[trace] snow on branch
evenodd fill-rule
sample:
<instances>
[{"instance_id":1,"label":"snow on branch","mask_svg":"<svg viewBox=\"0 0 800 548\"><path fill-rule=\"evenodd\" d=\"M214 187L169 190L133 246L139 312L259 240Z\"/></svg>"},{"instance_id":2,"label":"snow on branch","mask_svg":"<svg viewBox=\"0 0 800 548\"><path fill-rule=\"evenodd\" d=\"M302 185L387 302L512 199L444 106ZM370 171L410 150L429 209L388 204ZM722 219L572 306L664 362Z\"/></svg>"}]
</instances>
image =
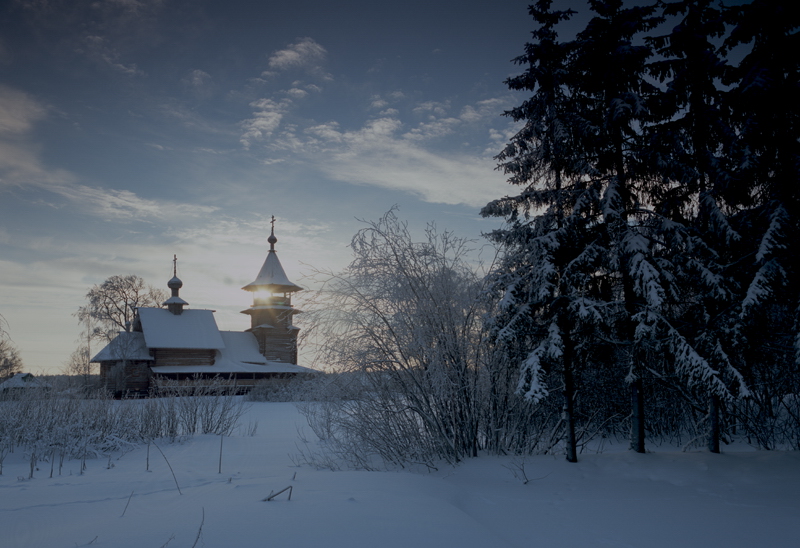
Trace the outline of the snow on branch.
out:
<instances>
[{"instance_id":1,"label":"snow on branch","mask_svg":"<svg viewBox=\"0 0 800 548\"><path fill-rule=\"evenodd\" d=\"M517 392L527 399L537 403L546 397L549 393L542 379L543 371L543 362L549 359L559 359L563 354L563 341L557 324L553 321L548 330L548 336L542 340L536 348L530 352L521 365L520 378L517 388Z\"/></svg>"},{"instance_id":2,"label":"snow on branch","mask_svg":"<svg viewBox=\"0 0 800 548\"><path fill-rule=\"evenodd\" d=\"M785 235L783 228L784 225L789 222L789 216L783 206L778 206L772 213L769 226L762 239L756 257L756 263L762 263L769 256L773 255L776 250L784 249L786 247L779 242Z\"/></svg>"},{"instance_id":3,"label":"snow on branch","mask_svg":"<svg viewBox=\"0 0 800 548\"><path fill-rule=\"evenodd\" d=\"M689 386L698 384L709 387L710 392L724 399L729 399L731 395L728 389L720 378L718 374L685 338L673 327L669 325L668 334L671 348L675 358L675 368L678 374L686 378Z\"/></svg>"},{"instance_id":4,"label":"snow on branch","mask_svg":"<svg viewBox=\"0 0 800 548\"><path fill-rule=\"evenodd\" d=\"M700 205L710 219L716 230L724 236L724 241L728 244L741 240L741 235L731 227L725 214L720 209L716 199L710 194L705 192L700 195Z\"/></svg>"},{"instance_id":5,"label":"snow on branch","mask_svg":"<svg viewBox=\"0 0 800 548\"><path fill-rule=\"evenodd\" d=\"M638 294L645 298L646 302L649 307L658 308L663 304L665 297L665 292L660 281L660 274L657 268L649 261L648 261L643 253L635 253L631 259L630 263L631 275L634 280L634 288Z\"/></svg>"},{"instance_id":6,"label":"snow on branch","mask_svg":"<svg viewBox=\"0 0 800 548\"><path fill-rule=\"evenodd\" d=\"M776 285L786 279L786 273L780 265L774 260L770 260L759 268L749 286L745 297L741 306L740 318L745 318L777 289Z\"/></svg>"},{"instance_id":7,"label":"snow on branch","mask_svg":"<svg viewBox=\"0 0 800 548\"><path fill-rule=\"evenodd\" d=\"M570 312L574 314L583 322L594 325L601 325L605 319L599 307L608 305L605 303L600 303L592 299L581 297L571 300L569 307Z\"/></svg>"},{"instance_id":8,"label":"snow on branch","mask_svg":"<svg viewBox=\"0 0 800 548\"><path fill-rule=\"evenodd\" d=\"M732 396L719 374L688 340L664 317L649 309L632 316L634 320L638 322L636 329L636 340L640 343L647 339L666 351L674 357L674 367L677 374L685 379L689 387L698 385L706 387L712 394L729 400ZM749 393L739 372L730 366L731 373L738 378L741 390L740 394L745 395Z\"/></svg>"}]
</instances>

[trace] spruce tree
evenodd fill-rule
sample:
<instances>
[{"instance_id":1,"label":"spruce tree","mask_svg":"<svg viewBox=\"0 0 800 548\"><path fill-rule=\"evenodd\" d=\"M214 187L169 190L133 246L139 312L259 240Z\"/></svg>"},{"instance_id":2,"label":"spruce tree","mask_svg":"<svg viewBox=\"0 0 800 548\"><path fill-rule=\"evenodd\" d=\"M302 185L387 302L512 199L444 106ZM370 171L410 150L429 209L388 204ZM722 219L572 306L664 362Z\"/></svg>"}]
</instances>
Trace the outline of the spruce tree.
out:
<instances>
[{"instance_id":1,"label":"spruce tree","mask_svg":"<svg viewBox=\"0 0 800 548\"><path fill-rule=\"evenodd\" d=\"M726 99L737 138L725 151L735 163L735 175L722 191L734 211L729 222L743 235L735 250L731 275L738 285L737 301L732 320L737 359L753 387L754 415L745 416L745 423L763 432L763 425L781 415L780 405L786 394L796 393L800 386L798 367L798 312L800 303L796 262L800 232L800 109L798 102L800 63L800 16L784 2L776 0L755 0L748 4L726 10L726 19L733 27L725 42L725 50L746 49L747 53L724 82L731 87ZM775 446L771 436L764 435L762 445Z\"/></svg>"},{"instance_id":2,"label":"spruce tree","mask_svg":"<svg viewBox=\"0 0 800 548\"><path fill-rule=\"evenodd\" d=\"M740 373L727 356L731 351L727 311L731 306L734 289L725 267L731 246L742 238L728 223L723 190L731 179L731 167L720 153L736 139L727 117L721 83L730 69L717 44L726 31L721 10L710 0L683 0L663 5L663 15L677 21L668 34L647 38L659 56L648 65L649 72L663 85L650 101L651 122L643 130L645 141L643 157L653 175L662 181L653 188L652 201L660 222L656 230L662 241L661 260L668 263L675 280L670 318L677 331L697 353L693 364L676 362L674 368L682 376L691 400L707 399L710 451L719 453L721 403L736 395L749 394Z\"/></svg>"},{"instance_id":3,"label":"spruce tree","mask_svg":"<svg viewBox=\"0 0 800 548\"><path fill-rule=\"evenodd\" d=\"M540 1L529 10L539 27L517 63L527 67L524 74L506 81L511 89L530 91L531 97L506 114L524 125L497 158L510 183L522 187L519 193L488 204L482 214L506 217L507 227L490 235L506 252L494 280L504 292L503 311L495 320L496 334L520 363L520 391L533 400L548 396L547 378L563 385L567 448L574 447L575 393L602 374L630 386L631 449L645 451L645 379L676 377L691 394L708 399L713 426L719 402L731 399L733 385L740 394L747 393L740 374L728 357L727 319L733 292L725 280L727 249L739 236L730 223L724 193L731 181L721 151L735 136L726 123L718 84L726 68L711 40L724 30L719 13L705 1L661 5L667 16L685 15L670 35L643 41L663 20L655 6L625 8L620 0L588 1L595 15L573 41L559 42L555 27L573 14L551 10L551 1ZM711 431L712 451L719 434L715 425Z\"/></svg>"},{"instance_id":4,"label":"spruce tree","mask_svg":"<svg viewBox=\"0 0 800 548\"><path fill-rule=\"evenodd\" d=\"M649 309L660 308L663 297L658 267L650 260L650 244L638 227L642 191L647 189L637 163L637 128L645 116L645 96L653 91L644 78L645 63L651 53L647 45L634 45L634 37L658 23L653 8L622 8L622 1L589 2L596 15L574 41L559 44L554 26L572 13L550 11L550 1L539 2L529 10L540 27L518 63L529 65L524 74L507 82L512 89L530 90L533 96L508 114L515 119L526 123L498 158L511 183L524 187L519 195L492 202L483 211L484 215L506 216L508 227L491 235L506 248L506 258L497 282L505 285L507 317L500 318L499 337L524 334L532 350L522 362L521 386L528 397L537 398L545 394L540 377L547 366L560 367L565 396L565 419L571 425L575 368L577 352L590 347L585 342L611 341L613 347L622 348L625 375L632 388L634 423L632 445L637 451L644 451L641 375L648 336ZM573 437L568 428L568 459Z\"/></svg>"},{"instance_id":5,"label":"spruce tree","mask_svg":"<svg viewBox=\"0 0 800 548\"><path fill-rule=\"evenodd\" d=\"M550 388L546 379L551 376L562 388L567 460L577 461L574 407L576 366L574 337L581 321L590 324L602 317L596 306L601 301L599 277L594 273L605 270L601 262L606 255L596 227L600 213L598 188L587 176L590 167L580 149L576 121L579 117L569 93L574 85L568 66L576 44L559 42L555 26L573 15L572 11L551 11L551 0L540 0L528 10L540 27L532 33L534 41L526 45L526 53L513 61L528 68L524 73L505 82L511 89L530 91L533 96L506 114L516 121L524 121L524 125L497 158L512 184L522 187L520 193L494 201L483 208L482 215L506 217L508 225L490 235L504 250L501 266L495 273L494 282L503 294L499 314L494 320L496 341L520 362L519 391L535 402L548 396Z\"/></svg>"}]
</instances>

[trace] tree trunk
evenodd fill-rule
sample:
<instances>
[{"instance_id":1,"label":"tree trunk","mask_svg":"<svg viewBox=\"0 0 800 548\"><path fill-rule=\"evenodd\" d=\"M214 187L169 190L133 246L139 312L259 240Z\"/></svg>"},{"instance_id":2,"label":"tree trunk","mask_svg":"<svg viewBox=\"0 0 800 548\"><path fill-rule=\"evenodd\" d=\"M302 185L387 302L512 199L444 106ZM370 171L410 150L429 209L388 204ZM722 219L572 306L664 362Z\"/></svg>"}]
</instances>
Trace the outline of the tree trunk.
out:
<instances>
[{"instance_id":1,"label":"tree trunk","mask_svg":"<svg viewBox=\"0 0 800 548\"><path fill-rule=\"evenodd\" d=\"M638 378L631 383L631 404L632 408L631 423L631 449L639 453L645 453L645 425L644 408L643 385L641 378Z\"/></svg>"},{"instance_id":2,"label":"tree trunk","mask_svg":"<svg viewBox=\"0 0 800 548\"><path fill-rule=\"evenodd\" d=\"M577 462L577 456L574 405L575 396L573 362L574 362L574 345L568 327L563 324L567 323L562 319L560 328L563 344L563 369L564 391L563 414L567 430L566 435L566 460L569 462Z\"/></svg>"},{"instance_id":3,"label":"tree trunk","mask_svg":"<svg viewBox=\"0 0 800 548\"><path fill-rule=\"evenodd\" d=\"M720 403L718 395L712 395L709 404L709 429L708 448L710 452L720 454L720 447L719 443L720 437L720 420L719 413Z\"/></svg>"},{"instance_id":4,"label":"tree trunk","mask_svg":"<svg viewBox=\"0 0 800 548\"><path fill-rule=\"evenodd\" d=\"M565 421L567 427L566 442L566 460L569 462L577 462L577 454L575 428L574 405L574 382L572 368L572 364L565 359L564 368L564 405L563 409Z\"/></svg>"}]
</instances>

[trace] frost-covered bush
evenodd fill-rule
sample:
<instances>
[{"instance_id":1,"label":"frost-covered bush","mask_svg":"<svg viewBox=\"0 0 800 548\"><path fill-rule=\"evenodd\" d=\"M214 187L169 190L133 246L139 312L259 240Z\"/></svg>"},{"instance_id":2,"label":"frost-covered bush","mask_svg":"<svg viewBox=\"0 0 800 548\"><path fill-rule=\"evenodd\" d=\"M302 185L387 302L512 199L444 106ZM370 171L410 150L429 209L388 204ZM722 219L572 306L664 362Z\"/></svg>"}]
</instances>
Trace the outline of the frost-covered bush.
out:
<instances>
[{"instance_id":1,"label":"frost-covered bush","mask_svg":"<svg viewBox=\"0 0 800 548\"><path fill-rule=\"evenodd\" d=\"M309 375L299 375L286 379L269 379L257 381L246 397L247 401L262 402L299 402L316 401L322 399L338 398L348 391L346 375L320 372Z\"/></svg>"},{"instance_id":2,"label":"frost-covered bush","mask_svg":"<svg viewBox=\"0 0 800 548\"><path fill-rule=\"evenodd\" d=\"M159 380L155 394L161 405L162 416L177 417L177 423L164 424L167 428L165 435L192 435L198 432L204 434L230 434L247 408L244 397L239 395L239 387L223 379L218 378L206 379L196 377L187 381Z\"/></svg>"},{"instance_id":3,"label":"frost-covered bush","mask_svg":"<svg viewBox=\"0 0 800 548\"><path fill-rule=\"evenodd\" d=\"M23 451L29 459L31 468L30 473L32 478L38 462L47 461L54 463L57 458L60 467L65 460L76 459L84 460L130 447L138 441L137 431L129 429L123 409L102 391L93 392L87 397L76 397L74 393L42 388L20 391L3 394L0 404L0 445L8 452Z\"/></svg>"},{"instance_id":4,"label":"frost-covered bush","mask_svg":"<svg viewBox=\"0 0 800 548\"><path fill-rule=\"evenodd\" d=\"M106 391L98 390L92 392L39 388L16 392L8 391L0 394L0 474L5 457L11 453L23 451L30 463L30 477L33 477L38 464L43 461L49 462L52 476L57 462L59 474L65 460L80 459L84 469L86 460L129 449L138 444L159 438L174 440L181 436L190 436L196 433L230 434L246 409L243 397L236 394L236 389L215 380L189 388L183 385L164 386L161 396L140 400L114 400Z\"/></svg>"},{"instance_id":5,"label":"frost-covered bush","mask_svg":"<svg viewBox=\"0 0 800 548\"><path fill-rule=\"evenodd\" d=\"M341 273L318 273L322 287L316 301L306 306L320 344L317 351L320 363L338 372L330 377L330 392L300 406L313 430L324 442L319 461L361 468L423 464L434 467L438 461L456 462L484 451L499 453L518 450L525 445L519 434L538 420L522 411L527 405L515 392L517 374L507 372L503 356L496 351L484 323L497 298L488 291L478 267L470 262L468 242L429 226L420 242L414 240L407 227L391 210L378 221L369 224L352 238L353 262Z\"/></svg>"}]
</instances>

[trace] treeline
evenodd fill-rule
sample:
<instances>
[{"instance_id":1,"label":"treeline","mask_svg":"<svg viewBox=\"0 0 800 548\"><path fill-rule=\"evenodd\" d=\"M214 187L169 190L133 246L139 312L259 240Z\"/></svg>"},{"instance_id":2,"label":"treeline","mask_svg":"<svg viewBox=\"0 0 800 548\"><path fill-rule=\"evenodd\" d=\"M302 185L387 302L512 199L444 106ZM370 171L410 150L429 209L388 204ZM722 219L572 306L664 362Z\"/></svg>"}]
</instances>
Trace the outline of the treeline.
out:
<instances>
[{"instance_id":1,"label":"treeline","mask_svg":"<svg viewBox=\"0 0 800 548\"><path fill-rule=\"evenodd\" d=\"M520 127L496 159L517 192L489 203L481 214L505 219L505 225L488 236L501 250L498 261L484 277L468 267L461 240L429 230L425 241L415 242L393 212L358 233L352 243L355 259L345 272L325 274L323 363L344 370L340 396L305 409L317 433L329 443L317 462L346 461L357 467L455 461L485 451L497 453L564 452L572 462L590 440L628 439L635 452L663 442L718 451L721 444L737 436L759 448L800 447L799 297L796 260L800 231L800 146L798 142L798 14L779 0L758 0L729 8L711 0L690 0L633 6L618 0L588 1L586 27L563 40L559 36L576 12L553 10L550 0L541 0L529 8L536 27L517 62L524 72L507 80L508 88L525 93L525 101L506 113Z\"/></svg>"}]
</instances>

